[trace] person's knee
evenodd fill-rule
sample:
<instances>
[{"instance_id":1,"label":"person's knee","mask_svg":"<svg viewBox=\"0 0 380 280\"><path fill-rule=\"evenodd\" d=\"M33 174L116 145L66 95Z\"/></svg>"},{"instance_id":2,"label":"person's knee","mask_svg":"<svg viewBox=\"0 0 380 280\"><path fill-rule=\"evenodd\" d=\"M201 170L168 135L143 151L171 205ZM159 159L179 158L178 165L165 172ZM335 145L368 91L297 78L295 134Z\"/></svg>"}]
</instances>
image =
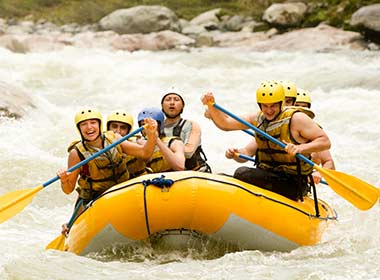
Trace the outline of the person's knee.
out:
<instances>
[{"instance_id":1,"label":"person's knee","mask_svg":"<svg viewBox=\"0 0 380 280\"><path fill-rule=\"evenodd\" d=\"M239 179L243 179L247 178L247 174L251 171L250 170L248 167L240 167L236 169L234 173L233 177Z\"/></svg>"}]
</instances>

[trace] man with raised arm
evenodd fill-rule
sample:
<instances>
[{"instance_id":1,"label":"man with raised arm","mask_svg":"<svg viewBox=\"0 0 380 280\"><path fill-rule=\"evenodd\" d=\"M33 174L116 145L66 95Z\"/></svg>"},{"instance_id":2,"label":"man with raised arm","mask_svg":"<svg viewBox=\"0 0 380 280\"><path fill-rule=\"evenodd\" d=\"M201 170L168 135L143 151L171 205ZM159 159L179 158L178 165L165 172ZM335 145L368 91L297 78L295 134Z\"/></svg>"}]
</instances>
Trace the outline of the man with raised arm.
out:
<instances>
[{"instance_id":1,"label":"man with raised arm","mask_svg":"<svg viewBox=\"0 0 380 280\"><path fill-rule=\"evenodd\" d=\"M256 168L246 167L240 167L234 172L234 177L259 187L267 189L280 194L294 200L302 200L309 190L308 179L311 175L313 168L308 164L298 159L295 155L299 153L309 158L313 152L318 152L326 150L330 148L331 144L329 139L325 132L300 108L294 108L284 107L284 102L285 98L283 86L278 82L270 80L261 83L256 92L256 100L260 108L260 112L254 112L241 116L241 118L273 137L286 144L285 149L256 133L255 136L255 145L253 149L256 155ZM228 116L213 106L215 99L213 93L209 92L201 96L202 103L208 107L208 114L217 127L225 131L247 129L246 125Z\"/></svg>"}]
</instances>

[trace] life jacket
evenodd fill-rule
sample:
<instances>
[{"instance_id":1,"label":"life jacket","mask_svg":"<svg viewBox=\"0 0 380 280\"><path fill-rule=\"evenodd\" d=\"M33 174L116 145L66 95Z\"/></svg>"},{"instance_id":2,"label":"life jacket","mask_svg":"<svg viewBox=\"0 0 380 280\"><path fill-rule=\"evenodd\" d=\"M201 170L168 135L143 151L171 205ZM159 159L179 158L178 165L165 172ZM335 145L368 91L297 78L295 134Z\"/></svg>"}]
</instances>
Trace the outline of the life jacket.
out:
<instances>
[{"instance_id":1,"label":"life jacket","mask_svg":"<svg viewBox=\"0 0 380 280\"><path fill-rule=\"evenodd\" d=\"M126 158L119 144L118 146L112 148L108 151L103 153L83 166L80 173L80 177L78 181L78 186L77 190L81 198L86 202L92 200L115 184L128 180L129 176L126 163ZM80 141L75 144L72 143L69 147L70 150L75 148L81 161L88 158L101 149L99 149L87 144L86 142ZM104 148L108 146L114 142L116 138L114 132L108 131L101 135Z\"/></svg>"},{"instance_id":2,"label":"life jacket","mask_svg":"<svg viewBox=\"0 0 380 280\"><path fill-rule=\"evenodd\" d=\"M293 109L301 111L306 114L312 119L314 119L315 115L315 113L309 108L297 106L288 106L284 108L287 109Z\"/></svg>"},{"instance_id":3,"label":"life jacket","mask_svg":"<svg viewBox=\"0 0 380 280\"><path fill-rule=\"evenodd\" d=\"M147 170L145 161L141 159L134 156L129 155L125 155L126 159L126 163L130 178L134 178L148 173L148 170ZM128 139L128 141L135 142L137 142L137 138L136 137L132 137Z\"/></svg>"},{"instance_id":4,"label":"life jacket","mask_svg":"<svg viewBox=\"0 0 380 280\"><path fill-rule=\"evenodd\" d=\"M151 158L146 164L152 171L154 173L164 172L173 171L173 170L167 161L164 157L161 150L156 146ZM160 139L164 144L170 148L171 143L175 140L182 140L178 137L164 137Z\"/></svg>"},{"instance_id":5,"label":"life jacket","mask_svg":"<svg viewBox=\"0 0 380 280\"><path fill-rule=\"evenodd\" d=\"M312 173L313 167L286 152L283 148L262 136L257 133L255 135L255 139L257 143L256 163L259 168L265 169L269 169L275 172L283 172L296 175L308 175ZM307 111L300 107L294 108L285 107L276 118L275 120L268 122L262 112L258 113L256 120L252 123L254 125L276 139L282 142L283 140L289 143L300 144L291 136L290 127L291 118L295 112L305 112ZM308 159L312 157L307 154Z\"/></svg>"},{"instance_id":6,"label":"life jacket","mask_svg":"<svg viewBox=\"0 0 380 280\"><path fill-rule=\"evenodd\" d=\"M195 170L193 171L201 170L205 172L211 173L211 169L209 165L207 163L207 158L200 144L190 158L186 158L185 163L185 169L188 170ZM181 118L177 124L172 130L172 135L181 138L184 143L188 139L184 139L184 136L181 137L181 133L187 121Z\"/></svg>"}]
</instances>

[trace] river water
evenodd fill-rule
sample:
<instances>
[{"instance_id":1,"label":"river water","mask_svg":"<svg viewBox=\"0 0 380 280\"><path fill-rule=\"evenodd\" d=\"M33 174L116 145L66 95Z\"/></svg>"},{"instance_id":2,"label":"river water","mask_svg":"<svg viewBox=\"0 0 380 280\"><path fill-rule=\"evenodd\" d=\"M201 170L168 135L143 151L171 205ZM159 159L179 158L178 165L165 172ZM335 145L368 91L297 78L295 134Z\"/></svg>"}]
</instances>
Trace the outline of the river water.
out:
<instances>
[{"instance_id":1,"label":"river water","mask_svg":"<svg viewBox=\"0 0 380 280\"><path fill-rule=\"evenodd\" d=\"M264 79L287 79L295 82L298 86L311 91L316 119L332 139L332 153L338 170L357 177L375 186L380 185L380 113L380 53L344 51L332 53L296 53L274 52L260 53L231 49L199 49L188 52L173 51L157 52L140 51L132 53L68 48L58 52L17 54L0 48L0 80L18 86L31 96L35 105L21 120L0 119L0 194L36 186L54 177L57 169L66 165L66 149L69 143L78 137L73 121L74 113L83 106L96 107L105 114L121 107L135 116L145 106L159 106L161 98L167 88L174 86L180 89L186 102L184 116L200 122L204 149L215 172L231 173L240 165L223 157L226 147L245 145L250 139L243 132L222 132L203 116L203 107L200 101L201 94L209 90L214 92L217 103L239 115L258 109L255 100L255 89ZM61 252L44 250L45 246L59 234L61 224L69 219L76 196L63 194L58 183L54 183L36 195L31 203L20 213L0 225L0 279L235 279L380 279L380 214L378 203L370 211L360 211L324 185L318 186L320 197L334 207L339 216L339 222L330 225L320 244L310 247L303 247L288 253L251 251L223 252L223 245L209 246L197 251L193 248L183 251L157 251L146 245L128 252L113 251L100 255L83 257Z\"/></svg>"}]
</instances>

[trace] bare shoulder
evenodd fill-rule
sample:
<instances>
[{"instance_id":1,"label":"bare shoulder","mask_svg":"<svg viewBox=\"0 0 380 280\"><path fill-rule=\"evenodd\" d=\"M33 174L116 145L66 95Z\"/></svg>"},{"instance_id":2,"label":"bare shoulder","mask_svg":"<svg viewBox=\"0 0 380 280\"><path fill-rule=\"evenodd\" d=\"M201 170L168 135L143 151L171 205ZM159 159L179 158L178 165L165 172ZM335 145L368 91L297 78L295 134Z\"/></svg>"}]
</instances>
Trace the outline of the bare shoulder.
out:
<instances>
[{"instance_id":1,"label":"bare shoulder","mask_svg":"<svg viewBox=\"0 0 380 280\"><path fill-rule=\"evenodd\" d=\"M193 129L200 129L200 127L199 123L193 120L187 120L190 121Z\"/></svg>"},{"instance_id":2,"label":"bare shoulder","mask_svg":"<svg viewBox=\"0 0 380 280\"><path fill-rule=\"evenodd\" d=\"M72 149L69 153L68 160L69 166L73 166L75 164L79 163L81 161L81 157L80 159L79 154L77 150L76 149Z\"/></svg>"},{"instance_id":3,"label":"bare shoulder","mask_svg":"<svg viewBox=\"0 0 380 280\"><path fill-rule=\"evenodd\" d=\"M304 113L299 111L296 111L292 116L292 118L296 119L300 119L309 118L309 119L311 118Z\"/></svg>"},{"instance_id":4,"label":"bare shoulder","mask_svg":"<svg viewBox=\"0 0 380 280\"><path fill-rule=\"evenodd\" d=\"M293 122L300 123L314 123L314 122L309 116L302 112L295 112L292 116L292 122L295 123Z\"/></svg>"},{"instance_id":5,"label":"bare shoulder","mask_svg":"<svg viewBox=\"0 0 380 280\"><path fill-rule=\"evenodd\" d=\"M72 159L78 158L79 160L79 155L77 150L76 149L72 149L69 153L69 158Z\"/></svg>"}]
</instances>

